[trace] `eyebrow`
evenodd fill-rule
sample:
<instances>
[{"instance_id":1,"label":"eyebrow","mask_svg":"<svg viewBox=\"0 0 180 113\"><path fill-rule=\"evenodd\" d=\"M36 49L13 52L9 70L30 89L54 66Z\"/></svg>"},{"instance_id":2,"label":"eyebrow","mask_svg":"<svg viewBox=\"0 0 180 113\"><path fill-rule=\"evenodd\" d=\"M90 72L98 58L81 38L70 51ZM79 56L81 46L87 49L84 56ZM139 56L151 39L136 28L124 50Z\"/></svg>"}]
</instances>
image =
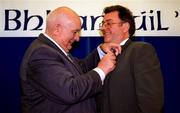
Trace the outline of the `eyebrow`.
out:
<instances>
[{"instance_id":1,"label":"eyebrow","mask_svg":"<svg viewBox=\"0 0 180 113\"><path fill-rule=\"evenodd\" d=\"M108 21L106 22L113 21L112 19L108 19L104 21L103 19L103 22Z\"/></svg>"},{"instance_id":2,"label":"eyebrow","mask_svg":"<svg viewBox=\"0 0 180 113\"><path fill-rule=\"evenodd\" d=\"M77 30L72 30L72 32L80 32L82 30L80 29L75 29Z\"/></svg>"}]
</instances>

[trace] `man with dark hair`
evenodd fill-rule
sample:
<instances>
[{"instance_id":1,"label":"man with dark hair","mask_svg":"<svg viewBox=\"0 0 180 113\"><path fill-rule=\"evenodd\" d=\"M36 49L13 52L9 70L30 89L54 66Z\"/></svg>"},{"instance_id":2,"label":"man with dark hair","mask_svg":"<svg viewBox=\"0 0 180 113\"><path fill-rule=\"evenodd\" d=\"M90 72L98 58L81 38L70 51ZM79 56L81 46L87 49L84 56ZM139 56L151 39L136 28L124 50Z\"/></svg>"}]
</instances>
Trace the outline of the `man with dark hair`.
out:
<instances>
[{"instance_id":1,"label":"man with dark hair","mask_svg":"<svg viewBox=\"0 0 180 113\"><path fill-rule=\"evenodd\" d=\"M117 65L113 71L107 76L104 82L104 87L102 92L97 98L98 109L100 113L162 113L163 111L163 80L159 61L155 50L151 44L143 42L132 42L131 39L135 32L135 24L132 13L130 10L125 7L118 5L107 7L104 10L104 17L102 22L99 27L104 37L104 42L110 42L118 44L122 47L122 51L120 55L118 55L116 61L117 61Z\"/></svg>"}]
</instances>

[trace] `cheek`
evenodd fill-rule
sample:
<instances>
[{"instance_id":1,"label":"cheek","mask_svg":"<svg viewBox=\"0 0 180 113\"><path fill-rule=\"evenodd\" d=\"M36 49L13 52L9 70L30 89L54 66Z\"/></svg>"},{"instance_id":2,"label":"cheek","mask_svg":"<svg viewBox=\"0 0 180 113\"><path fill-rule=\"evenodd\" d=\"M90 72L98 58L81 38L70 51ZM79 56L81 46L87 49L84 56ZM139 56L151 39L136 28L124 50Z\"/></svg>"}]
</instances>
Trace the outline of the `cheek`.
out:
<instances>
[{"instance_id":1,"label":"cheek","mask_svg":"<svg viewBox=\"0 0 180 113\"><path fill-rule=\"evenodd\" d=\"M67 33L65 39L66 37L66 42L71 42L69 41L73 39L73 38L72 34L71 36L72 33Z\"/></svg>"},{"instance_id":2,"label":"cheek","mask_svg":"<svg viewBox=\"0 0 180 113\"><path fill-rule=\"evenodd\" d=\"M110 42L112 38L113 37L109 35L105 37L104 38L104 42L108 43L109 42Z\"/></svg>"},{"instance_id":3,"label":"cheek","mask_svg":"<svg viewBox=\"0 0 180 113\"><path fill-rule=\"evenodd\" d=\"M122 34L122 30L118 28L112 30L112 34L115 36L120 36Z\"/></svg>"},{"instance_id":4,"label":"cheek","mask_svg":"<svg viewBox=\"0 0 180 113\"><path fill-rule=\"evenodd\" d=\"M74 41L74 37L71 35L69 35L67 41L68 46L72 46L72 45Z\"/></svg>"}]
</instances>

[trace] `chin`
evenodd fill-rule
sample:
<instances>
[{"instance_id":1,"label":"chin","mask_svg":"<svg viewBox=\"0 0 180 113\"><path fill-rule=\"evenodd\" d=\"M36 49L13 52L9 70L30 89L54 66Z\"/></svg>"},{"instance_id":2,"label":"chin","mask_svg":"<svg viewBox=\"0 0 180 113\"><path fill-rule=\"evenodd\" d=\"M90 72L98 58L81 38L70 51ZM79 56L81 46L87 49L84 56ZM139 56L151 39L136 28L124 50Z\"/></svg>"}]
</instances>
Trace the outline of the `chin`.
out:
<instances>
[{"instance_id":1,"label":"chin","mask_svg":"<svg viewBox=\"0 0 180 113\"><path fill-rule=\"evenodd\" d=\"M106 42L107 43L111 41L111 38L106 37L105 39L104 37L104 42Z\"/></svg>"}]
</instances>

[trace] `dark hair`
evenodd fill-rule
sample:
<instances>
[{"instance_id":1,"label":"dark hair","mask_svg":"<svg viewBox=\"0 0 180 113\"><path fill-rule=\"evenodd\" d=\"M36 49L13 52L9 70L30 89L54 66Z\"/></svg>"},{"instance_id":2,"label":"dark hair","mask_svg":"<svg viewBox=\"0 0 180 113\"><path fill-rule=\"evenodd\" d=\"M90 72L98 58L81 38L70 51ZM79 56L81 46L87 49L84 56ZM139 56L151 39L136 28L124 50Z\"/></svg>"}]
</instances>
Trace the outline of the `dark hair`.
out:
<instances>
[{"instance_id":1,"label":"dark hair","mask_svg":"<svg viewBox=\"0 0 180 113\"><path fill-rule=\"evenodd\" d=\"M132 13L128 8L118 5L112 5L114 6L105 7L103 11L104 14L110 13L116 11L120 14L118 15L121 20L125 22L128 22L130 24L129 33L131 38L135 32L135 23Z\"/></svg>"}]
</instances>

